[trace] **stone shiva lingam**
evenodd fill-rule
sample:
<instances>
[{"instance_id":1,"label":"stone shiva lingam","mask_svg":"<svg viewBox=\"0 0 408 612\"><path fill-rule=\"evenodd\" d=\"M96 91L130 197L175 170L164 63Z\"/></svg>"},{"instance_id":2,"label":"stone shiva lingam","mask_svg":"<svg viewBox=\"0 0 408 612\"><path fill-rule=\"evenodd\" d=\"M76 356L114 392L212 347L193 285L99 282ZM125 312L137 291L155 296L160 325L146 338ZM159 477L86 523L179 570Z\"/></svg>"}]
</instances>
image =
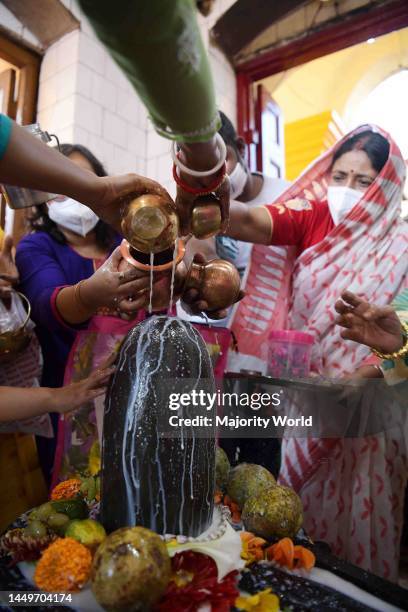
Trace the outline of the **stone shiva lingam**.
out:
<instances>
[{"instance_id":1,"label":"stone shiva lingam","mask_svg":"<svg viewBox=\"0 0 408 612\"><path fill-rule=\"evenodd\" d=\"M212 523L215 480L215 430L213 426L200 429L182 423L176 428L169 426L169 417L176 414L185 419L204 413L215 425L215 409L207 410L201 406L191 408L180 406L176 413L169 409L169 394L198 392L215 393L215 384L209 355L201 335L188 323L177 319L161 316L147 319L131 330L123 343L106 401L103 430L102 461L101 520L108 532L121 527L139 525L150 529L162 535L171 534L197 537L208 529Z\"/></svg>"},{"instance_id":2,"label":"stone shiva lingam","mask_svg":"<svg viewBox=\"0 0 408 612\"><path fill-rule=\"evenodd\" d=\"M179 237L179 220L174 202L170 199L150 194L145 194L135 199L130 203L122 223L122 230L125 237L121 245L122 260L120 271L132 266L151 275L155 274L155 283L151 282L150 310L158 311L166 308L181 297L188 289L197 289L198 298L207 302L209 311L227 308L237 301L240 290L240 279L238 271L231 263L224 260L215 259L205 264L192 263L188 270L183 260L185 253L185 240ZM212 197L200 198L192 212L192 230L197 237L204 238L214 235L220 229L221 215L219 207Z\"/></svg>"}]
</instances>

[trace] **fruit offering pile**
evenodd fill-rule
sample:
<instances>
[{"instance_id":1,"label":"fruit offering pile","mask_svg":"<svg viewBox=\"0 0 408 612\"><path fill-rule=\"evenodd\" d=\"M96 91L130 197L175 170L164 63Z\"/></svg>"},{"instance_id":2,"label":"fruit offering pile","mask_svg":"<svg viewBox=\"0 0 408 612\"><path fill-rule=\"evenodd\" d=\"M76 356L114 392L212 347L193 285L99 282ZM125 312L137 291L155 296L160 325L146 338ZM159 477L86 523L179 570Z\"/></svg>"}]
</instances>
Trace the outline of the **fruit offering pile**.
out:
<instances>
[{"instance_id":1,"label":"fruit offering pile","mask_svg":"<svg viewBox=\"0 0 408 612\"><path fill-rule=\"evenodd\" d=\"M13 565L23 560L35 562L34 581L37 588L45 592L74 593L90 587L98 604L107 610L151 610L155 612L193 612L204 604L219 612L224 612L234 608L240 610L279 610L279 597L268 588L247 596L238 591L239 572L232 570L219 581L217 565L210 556L196 550L186 550L169 555L169 544L159 535L143 527L125 527L106 535L104 527L95 519L95 505L100 499L100 484L97 475L84 479L72 478L58 484L51 493L50 500L25 515L24 526L9 530L0 539L0 554L7 555ZM241 464L232 469L224 452L217 448L216 463L217 501L224 505L229 505L232 511L231 524L241 532L241 557L247 569L260 561L288 570L306 572L314 566L314 556L311 551L295 544L292 540L302 523L302 506L296 494L288 488L278 486L272 474L262 466L251 464Z\"/></svg>"}]
</instances>

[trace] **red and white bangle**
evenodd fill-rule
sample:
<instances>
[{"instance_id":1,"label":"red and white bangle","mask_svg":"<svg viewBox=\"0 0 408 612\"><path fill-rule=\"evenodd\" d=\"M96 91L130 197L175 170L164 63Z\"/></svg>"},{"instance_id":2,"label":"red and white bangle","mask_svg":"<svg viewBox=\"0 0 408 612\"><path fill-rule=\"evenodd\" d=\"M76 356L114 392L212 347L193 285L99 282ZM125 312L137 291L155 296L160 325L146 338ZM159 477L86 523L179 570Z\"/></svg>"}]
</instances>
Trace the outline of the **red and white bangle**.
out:
<instances>
[{"instance_id":1,"label":"red and white bangle","mask_svg":"<svg viewBox=\"0 0 408 612\"><path fill-rule=\"evenodd\" d=\"M218 132L215 136L218 149L220 157L217 163L212 169L204 171L200 171L191 169L181 162L178 156L177 147L177 143L173 141L171 149L171 153L174 164L183 172L191 176L198 177L198 178L207 177L211 176L220 170L225 163L227 154L227 151L225 143L223 139Z\"/></svg>"},{"instance_id":2,"label":"red and white bangle","mask_svg":"<svg viewBox=\"0 0 408 612\"><path fill-rule=\"evenodd\" d=\"M193 187L182 180L177 171L177 166L173 163L173 176L174 180L178 186L186 192L196 196L205 195L212 192L216 191L220 186L224 180L226 173L226 166L225 161L223 167L218 171L215 179L212 183L205 187Z\"/></svg>"}]
</instances>

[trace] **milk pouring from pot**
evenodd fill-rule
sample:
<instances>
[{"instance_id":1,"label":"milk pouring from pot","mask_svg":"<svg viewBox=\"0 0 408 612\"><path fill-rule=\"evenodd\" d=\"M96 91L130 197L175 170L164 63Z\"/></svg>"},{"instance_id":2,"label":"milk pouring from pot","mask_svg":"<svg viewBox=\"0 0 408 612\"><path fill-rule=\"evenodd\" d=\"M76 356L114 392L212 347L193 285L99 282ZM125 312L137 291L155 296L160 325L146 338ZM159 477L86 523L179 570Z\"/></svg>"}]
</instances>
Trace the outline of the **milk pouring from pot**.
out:
<instances>
[{"instance_id":1,"label":"milk pouring from pot","mask_svg":"<svg viewBox=\"0 0 408 612\"><path fill-rule=\"evenodd\" d=\"M153 194L145 194L135 199L130 203L122 221L122 231L125 238L121 245L122 261L118 270L123 271L130 266L150 274L150 290L149 311L163 310L176 301L189 289L197 289L199 298L206 301L210 311L228 308L238 299L240 290L240 277L235 267L227 261L215 259L205 264L192 263L188 269L183 260L185 253L185 240L179 237L179 221L175 205L172 201ZM199 200L193 212L192 225L196 235L207 236L212 235L219 229L221 218L220 210L214 198ZM167 273L153 279L153 273Z\"/></svg>"}]
</instances>

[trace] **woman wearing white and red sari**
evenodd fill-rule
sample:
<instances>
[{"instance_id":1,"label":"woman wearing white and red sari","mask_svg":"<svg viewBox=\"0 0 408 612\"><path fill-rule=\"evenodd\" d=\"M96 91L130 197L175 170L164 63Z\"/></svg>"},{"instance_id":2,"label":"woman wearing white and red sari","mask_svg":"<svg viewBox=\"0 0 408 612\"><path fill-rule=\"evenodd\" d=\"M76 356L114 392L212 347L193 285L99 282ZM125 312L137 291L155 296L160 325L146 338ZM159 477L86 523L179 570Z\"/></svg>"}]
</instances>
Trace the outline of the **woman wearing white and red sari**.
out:
<instances>
[{"instance_id":1,"label":"woman wearing white and red sari","mask_svg":"<svg viewBox=\"0 0 408 612\"><path fill-rule=\"evenodd\" d=\"M344 290L350 290L379 305L389 304L408 284L408 229L400 217L401 197L405 174L405 165L398 147L386 133L373 126L361 126L344 138L315 162L271 205L249 208L239 203L231 205L229 236L255 243L245 289L248 295L236 308L232 329L238 339L240 352L262 359L261 348L277 321L279 326L309 332L315 336L314 368L325 375L334 378L349 376L361 371L363 376L378 375L378 368L366 366L370 359L370 348L344 341L336 324L335 303ZM301 495L305 511L305 527L313 538L327 540L336 554L391 580L397 580L398 552L402 521L402 508L407 469L404 437L400 431L400 438L390 440L384 435L355 439L284 439L282 447L281 483L291 486ZM283 245L291 246L291 259L282 248ZM280 245L275 250L269 245Z\"/></svg>"}]
</instances>

